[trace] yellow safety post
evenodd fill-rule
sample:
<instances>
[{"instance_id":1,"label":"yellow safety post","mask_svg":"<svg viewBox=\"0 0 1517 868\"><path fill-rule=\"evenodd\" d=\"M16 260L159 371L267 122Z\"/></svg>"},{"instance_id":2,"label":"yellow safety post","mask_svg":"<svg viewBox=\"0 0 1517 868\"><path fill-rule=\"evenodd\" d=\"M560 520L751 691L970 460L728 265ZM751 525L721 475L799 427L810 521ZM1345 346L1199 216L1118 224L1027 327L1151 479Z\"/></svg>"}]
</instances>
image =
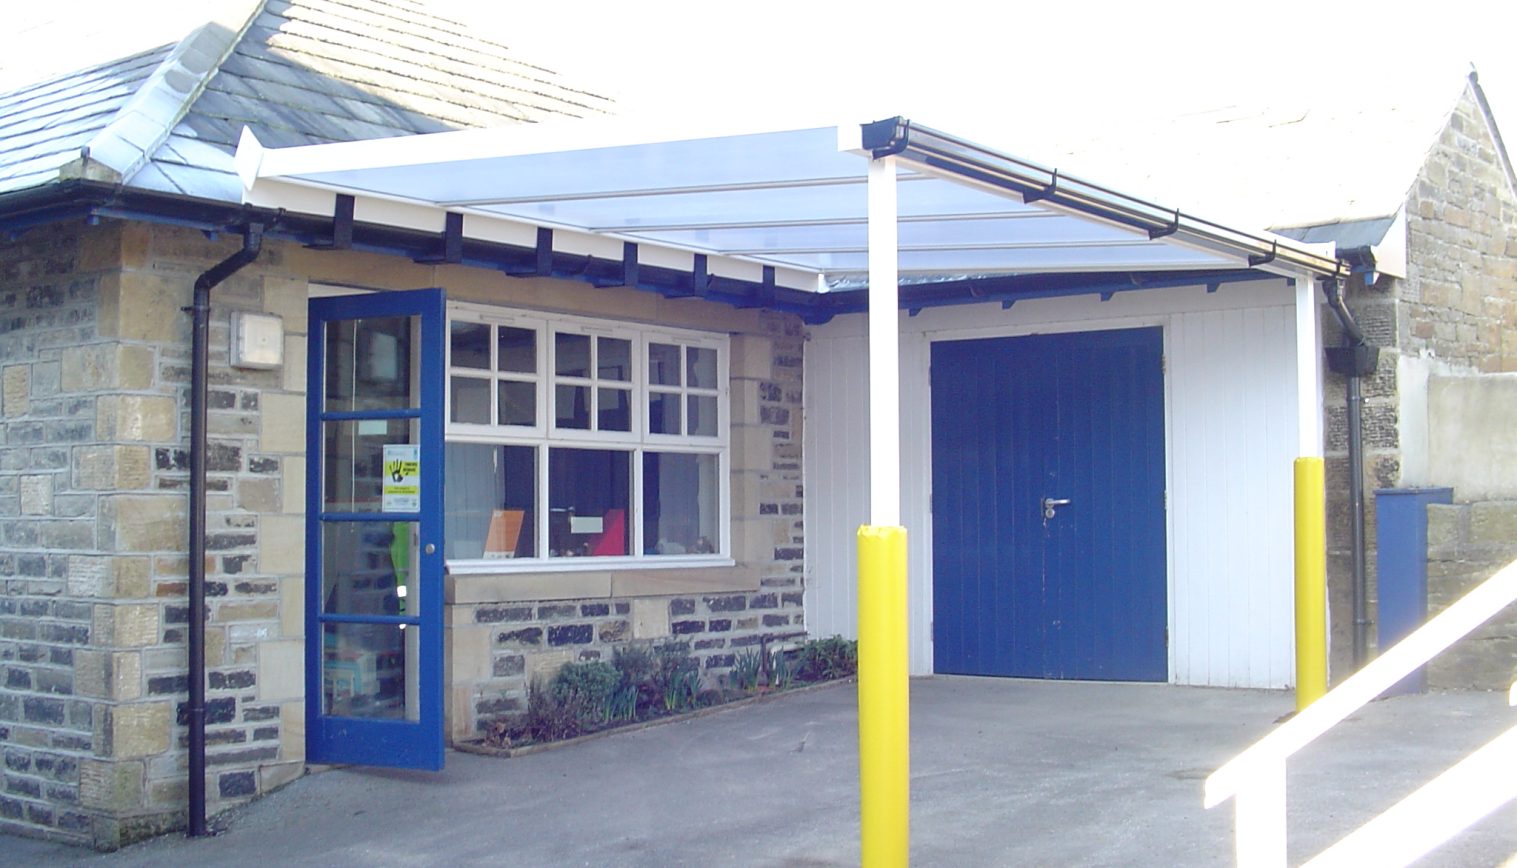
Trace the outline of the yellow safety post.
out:
<instances>
[{"instance_id":1,"label":"yellow safety post","mask_svg":"<svg viewBox=\"0 0 1517 868\"><path fill-rule=\"evenodd\" d=\"M1324 460L1317 457L1297 458L1294 469L1295 502L1295 607L1297 710L1301 711L1327 692L1327 657Z\"/></svg>"},{"instance_id":2,"label":"yellow safety post","mask_svg":"<svg viewBox=\"0 0 1517 868\"><path fill-rule=\"evenodd\" d=\"M908 865L909 737L909 687L907 637L906 534L904 527L863 525L858 530L859 578L858 585L858 695L861 831L861 864L866 868Z\"/></svg>"}]
</instances>

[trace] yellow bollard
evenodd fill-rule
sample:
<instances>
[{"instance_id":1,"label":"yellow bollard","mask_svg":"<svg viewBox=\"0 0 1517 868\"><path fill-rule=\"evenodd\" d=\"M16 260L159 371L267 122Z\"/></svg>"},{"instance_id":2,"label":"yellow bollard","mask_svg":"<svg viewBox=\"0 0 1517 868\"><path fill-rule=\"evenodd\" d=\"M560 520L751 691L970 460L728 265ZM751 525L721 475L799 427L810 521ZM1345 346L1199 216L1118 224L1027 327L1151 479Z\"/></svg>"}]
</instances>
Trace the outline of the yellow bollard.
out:
<instances>
[{"instance_id":1,"label":"yellow bollard","mask_svg":"<svg viewBox=\"0 0 1517 868\"><path fill-rule=\"evenodd\" d=\"M858 695L861 827L861 864L866 868L908 865L909 739L909 687L907 637L906 534L904 527L863 525L858 530L859 575L858 588Z\"/></svg>"},{"instance_id":2,"label":"yellow bollard","mask_svg":"<svg viewBox=\"0 0 1517 868\"><path fill-rule=\"evenodd\" d=\"M1326 622L1324 462L1322 458L1298 458L1295 463L1295 607L1297 710L1301 711L1327 692L1327 626Z\"/></svg>"}]
</instances>

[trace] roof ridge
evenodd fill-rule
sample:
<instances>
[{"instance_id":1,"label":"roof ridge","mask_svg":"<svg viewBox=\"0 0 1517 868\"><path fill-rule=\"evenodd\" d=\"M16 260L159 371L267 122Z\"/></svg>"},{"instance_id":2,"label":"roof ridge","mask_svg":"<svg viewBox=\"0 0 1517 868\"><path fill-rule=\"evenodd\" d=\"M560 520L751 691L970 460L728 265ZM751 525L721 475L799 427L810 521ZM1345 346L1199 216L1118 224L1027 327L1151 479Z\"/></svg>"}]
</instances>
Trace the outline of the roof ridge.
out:
<instances>
[{"instance_id":1,"label":"roof ridge","mask_svg":"<svg viewBox=\"0 0 1517 868\"><path fill-rule=\"evenodd\" d=\"M240 4L227 6L180 41L117 112L113 118L82 147L79 159L61 168L59 177L83 177L120 183L129 178L146 164L189 110L264 7L266 0L245 1Z\"/></svg>"}]
</instances>

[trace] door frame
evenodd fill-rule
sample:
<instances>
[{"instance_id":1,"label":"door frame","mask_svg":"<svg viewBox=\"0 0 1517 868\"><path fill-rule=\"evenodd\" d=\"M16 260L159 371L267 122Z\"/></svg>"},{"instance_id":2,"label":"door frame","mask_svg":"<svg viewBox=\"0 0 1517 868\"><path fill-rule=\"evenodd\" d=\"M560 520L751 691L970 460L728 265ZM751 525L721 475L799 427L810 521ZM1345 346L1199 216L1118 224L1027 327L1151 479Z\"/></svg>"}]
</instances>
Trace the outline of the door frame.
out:
<instances>
[{"instance_id":1,"label":"door frame","mask_svg":"<svg viewBox=\"0 0 1517 868\"><path fill-rule=\"evenodd\" d=\"M1165 586L1166 630L1169 640L1166 644L1166 683L1173 683L1175 678L1174 636L1176 623L1175 600L1175 506L1166 493L1174 491L1173 468L1173 408L1172 379L1168 365L1172 355L1172 317L1163 313L1149 313L1124 318L1110 317L1094 318L1087 321L1071 318L1037 322L987 326L928 329L912 332L903 323L902 352L906 352L908 343L916 342L922 365L916 381L926 406L931 407L932 395L931 359L933 343L1149 328L1161 329L1161 353L1165 361L1162 376L1164 440L1165 528ZM923 581L911 583L910 592L925 611L925 629L921 630L923 656L929 671L935 672L935 589L932 504L933 500L931 462L934 446L930 421L921 427L925 434L920 454L922 461L920 487L925 500L919 512L925 521L924 539L913 545L922 554L912 562L921 564Z\"/></svg>"},{"instance_id":2,"label":"door frame","mask_svg":"<svg viewBox=\"0 0 1517 868\"><path fill-rule=\"evenodd\" d=\"M313 296L308 300L309 325L307 342L305 612L306 762L439 770L443 767L445 747L443 685L444 624L443 561L445 346L447 324L444 291L428 289ZM324 420L358 415L417 419L420 460L420 510L415 513L376 513L372 521L416 521L419 533L417 544L419 616L384 616L387 622L415 624L421 633L417 641L417 721L330 716L323 714L323 583L323 540ZM415 411L377 411L365 414L327 413L323 407L327 321L412 315L420 320L417 374L419 395Z\"/></svg>"}]
</instances>

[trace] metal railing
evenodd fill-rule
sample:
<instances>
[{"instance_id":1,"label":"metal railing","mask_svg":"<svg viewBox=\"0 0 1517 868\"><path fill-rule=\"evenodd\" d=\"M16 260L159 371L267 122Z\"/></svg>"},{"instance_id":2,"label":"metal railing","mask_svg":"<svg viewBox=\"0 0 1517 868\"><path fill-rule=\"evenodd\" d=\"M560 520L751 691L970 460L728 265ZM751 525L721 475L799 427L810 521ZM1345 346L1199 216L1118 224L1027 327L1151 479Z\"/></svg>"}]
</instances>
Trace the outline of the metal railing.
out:
<instances>
[{"instance_id":1,"label":"metal railing","mask_svg":"<svg viewBox=\"0 0 1517 868\"><path fill-rule=\"evenodd\" d=\"M1246 867L1286 865L1286 760L1328 730L1517 600L1517 561L1513 561L1310 706L1215 771L1205 782L1204 805L1208 810L1231 798L1235 800L1237 865ZM1384 864L1387 853L1395 864L1408 864L1517 794L1517 729L1513 727L1427 785L1313 859L1308 865L1351 865ZM1517 704L1516 684L1509 698Z\"/></svg>"}]
</instances>

